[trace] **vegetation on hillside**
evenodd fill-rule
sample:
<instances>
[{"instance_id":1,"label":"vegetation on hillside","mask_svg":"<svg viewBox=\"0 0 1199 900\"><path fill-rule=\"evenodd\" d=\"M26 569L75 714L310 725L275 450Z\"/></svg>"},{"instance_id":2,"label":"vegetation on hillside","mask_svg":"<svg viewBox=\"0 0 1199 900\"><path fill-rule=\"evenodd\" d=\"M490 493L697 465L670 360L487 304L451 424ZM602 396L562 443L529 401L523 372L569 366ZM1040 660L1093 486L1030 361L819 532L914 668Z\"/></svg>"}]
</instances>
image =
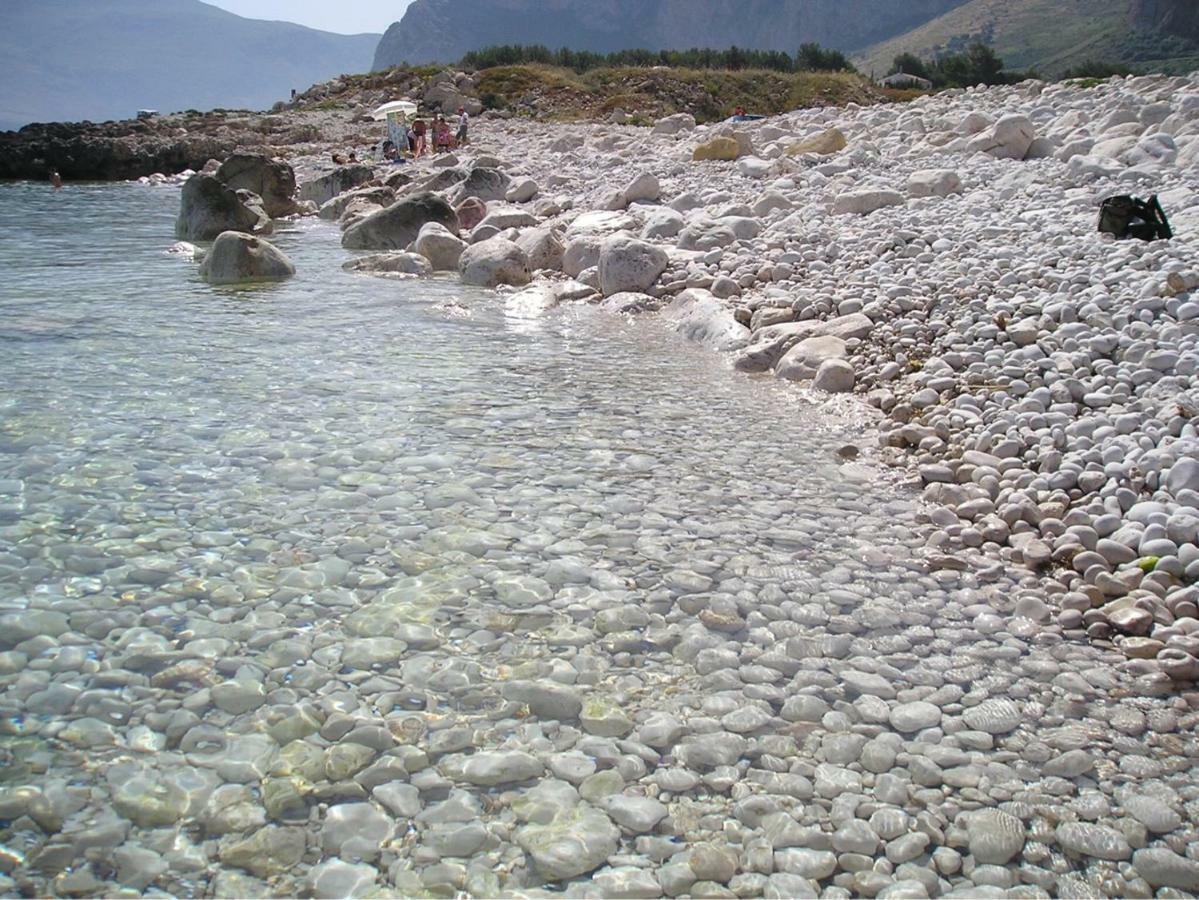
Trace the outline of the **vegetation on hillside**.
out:
<instances>
[{"instance_id":1,"label":"vegetation on hillside","mask_svg":"<svg viewBox=\"0 0 1199 900\"><path fill-rule=\"evenodd\" d=\"M1128 0L969 0L943 15L907 33L862 51L854 60L863 72L882 72L898 54L911 54L927 61L964 54L973 43L985 44L1012 69L1034 71L1045 77L1066 77L1084 69L1097 73L1083 77L1099 77L1127 72L1179 74L1199 68L1199 44L1180 38L1128 27Z\"/></svg>"},{"instance_id":2,"label":"vegetation on hillside","mask_svg":"<svg viewBox=\"0 0 1199 900\"><path fill-rule=\"evenodd\" d=\"M460 67L477 71L496 67L534 64L565 69L581 74L598 68L648 68L662 66L674 69L715 70L764 70L787 73L823 71L855 71L849 59L839 51L824 48L816 43L804 43L793 57L781 51L754 50L733 46L727 49L697 48L686 50L665 50L629 49L611 53L573 50L565 47L553 50L543 45L502 45L489 47L467 53L459 63Z\"/></svg>"},{"instance_id":3,"label":"vegetation on hillside","mask_svg":"<svg viewBox=\"0 0 1199 900\"><path fill-rule=\"evenodd\" d=\"M758 114L772 115L803 107L879 102L887 95L856 74L840 72L810 72L790 73L761 69L738 70L618 67L594 68L580 74L567 68L528 64L492 67L477 72L479 98L487 108L554 120L586 119L607 116L622 109L633 123L643 124L677 112L690 112L700 122L726 119L738 105Z\"/></svg>"},{"instance_id":4,"label":"vegetation on hillside","mask_svg":"<svg viewBox=\"0 0 1199 900\"><path fill-rule=\"evenodd\" d=\"M976 42L967 46L964 52L941 55L931 61L926 61L911 53L902 53L896 56L890 69L891 73L901 72L927 79L937 88L973 86L979 84L993 85L1016 83L1029 77L1029 73L1012 72L1005 70L1004 61L986 44Z\"/></svg>"}]
</instances>

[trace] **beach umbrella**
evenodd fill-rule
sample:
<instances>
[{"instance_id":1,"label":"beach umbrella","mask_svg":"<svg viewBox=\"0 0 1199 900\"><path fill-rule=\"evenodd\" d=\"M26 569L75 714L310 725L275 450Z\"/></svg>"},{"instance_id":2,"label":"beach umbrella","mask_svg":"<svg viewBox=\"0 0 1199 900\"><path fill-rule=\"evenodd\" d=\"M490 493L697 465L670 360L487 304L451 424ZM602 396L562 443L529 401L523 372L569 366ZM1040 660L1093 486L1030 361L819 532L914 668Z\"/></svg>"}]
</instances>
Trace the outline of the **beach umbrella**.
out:
<instances>
[{"instance_id":1,"label":"beach umbrella","mask_svg":"<svg viewBox=\"0 0 1199 900\"><path fill-rule=\"evenodd\" d=\"M390 116L394 116L402 118L416 114L418 106L415 102L403 100L399 100L383 104L372 112L371 116L376 121L384 121Z\"/></svg>"}]
</instances>

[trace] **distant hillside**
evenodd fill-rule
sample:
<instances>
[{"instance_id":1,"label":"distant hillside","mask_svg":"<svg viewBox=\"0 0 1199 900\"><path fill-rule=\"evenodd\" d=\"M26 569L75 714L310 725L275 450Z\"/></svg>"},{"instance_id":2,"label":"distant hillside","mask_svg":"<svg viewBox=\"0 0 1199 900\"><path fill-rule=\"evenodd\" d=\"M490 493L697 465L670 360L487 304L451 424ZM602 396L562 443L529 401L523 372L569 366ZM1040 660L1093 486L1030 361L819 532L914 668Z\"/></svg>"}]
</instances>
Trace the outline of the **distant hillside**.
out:
<instances>
[{"instance_id":1,"label":"distant hillside","mask_svg":"<svg viewBox=\"0 0 1199 900\"><path fill-rule=\"evenodd\" d=\"M467 51L500 44L532 44L607 52L631 48L670 49L737 46L794 53L801 43L813 42L848 52L911 29L965 2L959 0L702 0L414 0L401 19L387 30L375 53L374 70L395 65L458 61Z\"/></svg>"},{"instance_id":2,"label":"distant hillside","mask_svg":"<svg viewBox=\"0 0 1199 900\"><path fill-rule=\"evenodd\" d=\"M1098 61L1151 71L1185 71L1194 67L1196 47L1183 37L1169 37L1154 30L1170 28L1183 35L1199 21L1196 0L1131 0L1090 0L972 0L902 35L879 43L854 56L854 62L865 72L888 72L896 55L907 51L928 59L942 52L958 50L977 38L992 46L1010 69L1034 69L1042 75L1053 76L1085 62Z\"/></svg>"},{"instance_id":3,"label":"distant hillside","mask_svg":"<svg viewBox=\"0 0 1199 900\"><path fill-rule=\"evenodd\" d=\"M0 55L5 71L0 83L0 131L35 121L102 120L129 117L140 107L166 111L223 107L262 109L312 84L345 72L366 71L379 35L337 35L287 23L245 19L196 0L0 0Z\"/></svg>"}]
</instances>

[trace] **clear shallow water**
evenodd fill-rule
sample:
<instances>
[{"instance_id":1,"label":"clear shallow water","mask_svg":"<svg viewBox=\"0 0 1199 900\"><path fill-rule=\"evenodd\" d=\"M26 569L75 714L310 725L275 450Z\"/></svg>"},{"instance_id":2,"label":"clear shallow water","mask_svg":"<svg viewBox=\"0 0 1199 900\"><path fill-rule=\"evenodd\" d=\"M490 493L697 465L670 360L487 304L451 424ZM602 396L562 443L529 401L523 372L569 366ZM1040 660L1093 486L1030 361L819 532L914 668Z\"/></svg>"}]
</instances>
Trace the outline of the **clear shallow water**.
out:
<instances>
[{"instance_id":1,"label":"clear shallow water","mask_svg":"<svg viewBox=\"0 0 1199 900\"><path fill-rule=\"evenodd\" d=\"M755 836L734 823L733 802L764 793L806 826L841 827L840 793L873 792L877 775L846 757L842 733L889 735L886 704L932 697L945 726L920 731L926 743L969 729L942 763L979 768L955 778L942 803L914 784L909 811L942 839L959 811L1006 803L1045 842L1033 802L1062 803L1060 783L1042 790L1026 727L1059 730L1040 747L1103 746L1106 711L1071 699L1102 654L1061 644L996 617L1014 603L1013 582L977 585L969 573L922 571L911 498L873 483L868 470L838 464L833 450L862 436L779 383L732 376L718 358L656 328L575 306L540 314L448 281L390 281L346 274L335 228L308 220L275 235L300 272L283 286L218 291L198 281L194 265L168 255L178 191L163 188L2 186L0 193L0 741L0 841L8 848L0 890L163 891L180 895L493 893L562 880L537 853L550 826L575 839L578 811L610 802L577 772L620 773L615 792L660 798L671 814L656 830L673 848L713 839L744 857ZM602 861L654 874L660 860L626 829L617 848L585 817ZM1059 852L1044 871L1119 892L1129 883ZM1011 713L1010 695L1024 702L1025 721L991 753L978 729ZM488 753L530 752L541 775L494 778L466 766L472 756L499 770L530 763ZM1149 744L1126 738L1154 779L1181 771ZM544 691L530 702L528 685L557 685L573 697L560 724ZM643 729L661 711L683 723L659 746ZM706 761L695 746L725 746L738 734L748 743L728 761ZM688 789L660 774L683 764L705 777ZM961 714L989 700L1007 702L965 726ZM516 801L537 789L545 806L532 813ZM622 873L587 889L615 891ZM927 867L935 842L911 858ZM780 771L802 780L780 789Z\"/></svg>"}]
</instances>

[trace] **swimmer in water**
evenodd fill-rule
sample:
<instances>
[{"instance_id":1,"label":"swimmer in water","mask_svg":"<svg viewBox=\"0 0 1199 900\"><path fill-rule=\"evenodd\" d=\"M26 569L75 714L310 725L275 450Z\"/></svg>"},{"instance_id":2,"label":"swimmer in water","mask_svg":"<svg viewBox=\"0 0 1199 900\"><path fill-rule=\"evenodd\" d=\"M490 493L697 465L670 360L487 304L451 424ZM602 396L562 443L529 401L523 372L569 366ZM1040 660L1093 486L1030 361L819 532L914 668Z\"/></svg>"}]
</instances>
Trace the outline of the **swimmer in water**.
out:
<instances>
[{"instance_id":1,"label":"swimmer in water","mask_svg":"<svg viewBox=\"0 0 1199 900\"><path fill-rule=\"evenodd\" d=\"M56 169L51 169L49 172L49 181L56 190L63 188L63 181L61 176Z\"/></svg>"}]
</instances>

